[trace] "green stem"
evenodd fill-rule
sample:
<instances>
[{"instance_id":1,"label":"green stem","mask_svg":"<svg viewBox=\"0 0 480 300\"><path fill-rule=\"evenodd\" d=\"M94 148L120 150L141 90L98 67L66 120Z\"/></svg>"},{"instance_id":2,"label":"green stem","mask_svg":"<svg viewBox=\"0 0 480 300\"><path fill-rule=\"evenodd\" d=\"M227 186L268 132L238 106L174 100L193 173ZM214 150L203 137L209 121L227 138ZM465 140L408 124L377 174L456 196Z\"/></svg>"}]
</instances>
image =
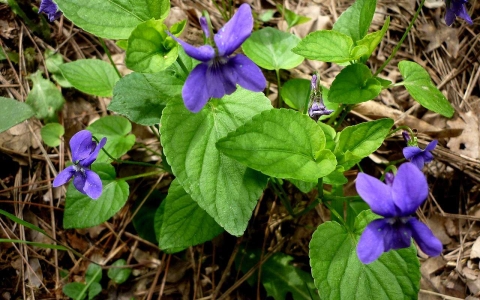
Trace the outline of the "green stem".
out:
<instances>
[{"instance_id":1,"label":"green stem","mask_svg":"<svg viewBox=\"0 0 480 300\"><path fill-rule=\"evenodd\" d=\"M100 149L107 155L110 159L119 164L125 164L138 165L142 166L158 168L163 170L163 167L158 165L148 163L132 161L117 159L112 156L109 152L105 150L105 148ZM97 142L98 144L99 140L94 135L93 137Z\"/></svg>"},{"instance_id":2,"label":"green stem","mask_svg":"<svg viewBox=\"0 0 480 300\"><path fill-rule=\"evenodd\" d=\"M281 202L284 206L291 216L295 217L296 215L293 210L290 203L286 197L284 197L285 193L279 182L278 182L276 178L272 177L270 179L272 183L272 189L273 187L275 193L279 198Z\"/></svg>"},{"instance_id":3,"label":"green stem","mask_svg":"<svg viewBox=\"0 0 480 300\"><path fill-rule=\"evenodd\" d=\"M393 136L397 131L404 130L408 131L410 135L411 134L413 137L413 132L410 128L410 127L403 125L402 125L390 131L388 135L387 134L387 138Z\"/></svg>"},{"instance_id":4,"label":"green stem","mask_svg":"<svg viewBox=\"0 0 480 300\"><path fill-rule=\"evenodd\" d=\"M332 218L333 221L338 221L344 226L348 228L348 227L344 219L331 205L326 202L324 204L336 218L336 220L333 219L335 218Z\"/></svg>"},{"instance_id":5,"label":"green stem","mask_svg":"<svg viewBox=\"0 0 480 300\"><path fill-rule=\"evenodd\" d=\"M319 178L318 181L317 185L318 193L318 198L320 199L320 203L322 198L323 200L324 195L323 188L323 178Z\"/></svg>"},{"instance_id":6,"label":"green stem","mask_svg":"<svg viewBox=\"0 0 480 300\"><path fill-rule=\"evenodd\" d=\"M318 194L314 201L313 201L306 207L301 211L295 214L294 217L298 217L302 216L307 213L311 210L317 205L322 203L322 199L324 195L323 190L323 178L319 178L317 184Z\"/></svg>"},{"instance_id":7,"label":"green stem","mask_svg":"<svg viewBox=\"0 0 480 300\"><path fill-rule=\"evenodd\" d=\"M99 41L102 46L103 49L107 55L108 58L111 64L114 68L116 72L119 77L119 78L123 78L122 77L116 65L113 60L110 52L103 39L101 38L99 38Z\"/></svg>"},{"instance_id":8,"label":"green stem","mask_svg":"<svg viewBox=\"0 0 480 300\"><path fill-rule=\"evenodd\" d=\"M159 132L155 126L149 126L156 138L160 141L160 137Z\"/></svg>"},{"instance_id":9,"label":"green stem","mask_svg":"<svg viewBox=\"0 0 480 300\"><path fill-rule=\"evenodd\" d=\"M338 128L342 123L343 121L351 110L353 106L354 105L350 105L346 104L348 105L344 105L344 109L342 109L342 113L339 118L336 125L334 126L335 130L338 130Z\"/></svg>"},{"instance_id":10,"label":"green stem","mask_svg":"<svg viewBox=\"0 0 480 300\"><path fill-rule=\"evenodd\" d=\"M407 36L414 24L425 2L425 0L421 0L421 2L418 9L417 10L410 23L402 37L396 46L391 54L388 58L376 72L375 71L374 77L378 75L379 73L383 71L383 70L393 58L402 45L403 42Z\"/></svg>"},{"instance_id":11,"label":"green stem","mask_svg":"<svg viewBox=\"0 0 480 300\"><path fill-rule=\"evenodd\" d=\"M179 55L176 61L184 72L187 77L189 73L189 72L182 60L183 59L179 56L181 55Z\"/></svg>"},{"instance_id":12,"label":"green stem","mask_svg":"<svg viewBox=\"0 0 480 300\"><path fill-rule=\"evenodd\" d=\"M278 98L277 96L278 102L278 108L282 108L283 102L280 93L281 89L281 85L280 74L278 69L275 69L276 73L278 89Z\"/></svg>"},{"instance_id":13,"label":"green stem","mask_svg":"<svg viewBox=\"0 0 480 300\"><path fill-rule=\"evenodd\" d=\"M331 114L329 119L327 123L328 125L332 125L335 121L337 117L341 114L343 110L343 106L341 107L340 107Z\"/></svg>"},{"instance_id":14,"label":"green stem","mask_svg":"<svg viewBox=\"0 0 480 300\"><path fill-rule=\"evenodd\" d=\"M159 174L163 174L166 172L160 172L157 171L153 172L149 172L136 175L134 175L126 177L120 178L121 179L126 181L134 179L146 177Z\"/></svg>"},{"instance_id":15,"label":"green stem","mask_svg":"<svg viewBox=\"0 0 480 300\"><path fill-rule=\"evenodd\" d=\"M163 155L161 153L154 150L150 148L146 145L142 143L136 143L137 145L142 147L154 154L158 156L159 156Z\"/></svg>"},{"instance_id":16,"label":"green stem","mask_svg":"<svg viewBox=\"0 0 480 300\"><path fill-rule=\"evenodd\" d=\"M143 162L130 161L126 160L116 159L113 161L119 164L125 164L136 165L148 167L152 167L157 168L163 170L163 167L159 165L152 164Z\"/></svg>"}]
</instances>

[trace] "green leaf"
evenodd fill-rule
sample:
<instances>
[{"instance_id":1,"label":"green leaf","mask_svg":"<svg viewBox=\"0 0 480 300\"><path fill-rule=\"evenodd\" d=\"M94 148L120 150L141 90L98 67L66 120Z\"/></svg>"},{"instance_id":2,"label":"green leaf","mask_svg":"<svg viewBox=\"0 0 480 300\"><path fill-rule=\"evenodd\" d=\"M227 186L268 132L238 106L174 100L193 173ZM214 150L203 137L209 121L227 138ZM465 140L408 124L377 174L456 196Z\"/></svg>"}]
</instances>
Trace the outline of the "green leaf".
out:
<instances>
[{"instance_id":1,"label":"green leaf","mask_svg":"<svg viewBox=\"0 0 480 300\"><path fill-rule=\"evenodd\" d=\"M67 284L63 286L62 291L64 294L73 299L77 300L81 300L85 299L86 295L82 292L86 287L86 285L82 283L77 282L73 282Z\"/></svg>"},{"instance_id":2,"label":"green leaf","mask_svg":"<svg viewBox=\"0 0 480 300\"><path fill-rule=\"evenodd\" d=\"M168 195L162 203L162 209L158 209L155 219L155 226L158 233L159 246L161 249L170 253L177 252L189 247L208 241L223 232L223 228L217 224L213 218L194 201L185 191L176 178L171 184L169 188Z\"/></svg>"},{"instance_id":3,"label":"green leaf","mask_svg":"<svg viewBox=\"0 0 480 300\"><path fill-rule=\"evenodd\" d=\"M385 139L394 123L392 119L386 118L378 120L366 122L357 125L346 127L339 134L337 146L334 153L343 153L348 151L355 156L362 158L368 156L379 148Z\"/></svg>"},{"instance_id":4,"label":"green leaf","mask_svg":"<svg viewBox=\"0 0 480 300\"><path fill-rule=\"evenodd\" d=\"M99 282L94 282L92 283L91 283L88 289L88 298L89 300L93 300L97 295L101 293L102 289L102 287Z\"/></svg>"},{"instance_id":5,"label":"green leaf","mask_svg":"<svg viewBox=\"0 0 480 300\"><path fill-rule=\"evenodd\" d=\"M97 282L97 283L101 281L102 277L102 267L95 263L90 263L86 271L85 278L86 282L88 283Z\"/></svg>"},{"instance_id":6,"label":"green leaf","mask_svg":"<svg viewBox=\"0 0 480 300\"><path fill-rule=\"evenodd\" d=\"M389 87L392 83L390 80L384 79L379 77L375 77L375 79L377 79L379 81L383 88L385 88Z\"/></svg>"},{"instance_id":7,"label":"green leaf","mask_svg":"<svg viewBox=\"0 0 480 300\"><path fill-rule=\"evenodd\" d=\"M277 7L280 12L284 15L285 21L286 21L288 25L288 29L297 25L300 25L305 23L311 20L309 17L302 16L297 14L291 10L284 8L282 4L277 4Z\"/></svg>"},{"instance_id":8,"label":"green leaf","mask_svg":"<svg viewBox=\"0 0 480 300\"><path fill-rule=\"evenodd\" d=\"M325 177L324 178L324 184L337 185L342 185L347 184L348 180L344 175L345 168L344 167L340 165L341 161L339 161L339 166L338 164L337 169Z\"/></svg>"},{"instance_id":9,"label":"green leaf","mask_svg":"<svg viewBox=\"0 0 480 300\"><path fill-rule=\"evenodd\" d=\"M30 229L41 233L49 237L51 236L45 231L37 226L34 225L17 217L16 216L5 211L1 209L0 210L0 215L3 215L13 221Z\"/></svg>"},{"instance_id":10,"label":"green leaf","mask_svg":"<svg viewBox=\"0 0 480 300\"><path fill-rule=\"evenodd\" d=\"M290 182L302 192L304 193L308 193L312 190L317 186L317 183L313 182L306 182L298 180L292 179L288 179Z\"/></svg>"},{"instance_id":11,"label":"green leaf","mask_svg":"<svg viewBox=\"0 0 480 300\"><path fill-rule=\"evenodd\" d=\"M368 34L360 40L359 40L355 43L359 46L366 46L368 50L366 53L363 57L363 61L366 61L371 55L383 38L388 28L390 21L390 17L388 16L381 30Z\"/></svg>"},{"instance_id":12,"label":"green leaf","mask_svg":"<svg viewBox=\"0 0 480 300\"><path fill-rule=\"evenodd\" d=\"M352 48L350 54L351 60L358 60L368 52L368 47L363 45L359 45Z\"/></svg>"},{"instance_id":13,"label":"green leaf","mask_svg":"<svg viewBox=\"0 0 480 300\"><path fill-rule=\"evenodd\" d=\"M360 64L354 64L346 67L337 75L331 86L328 96L330 101L336 103L355 104L371 100L380 94L382 87L379 81L373 77L370 70L366 65Z\"/></svg>"},{"instance_id":14,"label":"green leaf","mask_svg":"<svg viewBox=\"0 0 480 300\"><path fill-rule=\"evenodd\" d=\"M263 14L259 16L259 18L262 22L266 22L270 21L273 17L276 11L277 10L271 9L267 9Z\"/></svg>"},{"instance_id":15,"label":"green leaf","mask_svg":"<svg viewBox=\"0 0 480 300\"><path fill-rule=\"evenodd\" d=\"M107 140L104 148L109 154L115 158L119 158L129 150L131 149L135 142L135 135L129 134L132 129L131 123L125 118L121 116L106 116L99 119L86 128L88 130L99 140L106 136ZM112 160L101 150L96 161L99 162L109 162Z\"/></svg>"},{"instance_id":16,"label":"green leaf","mask_svg":"<svg viewBox=\"0 0 480 300\"><path fill-rule=\"evenodd\" d=\"M285 82L280 91L281 96L285 103L289 106L303 113L305 104L309 105L308 104L311 85L310 87L310 81L305 79L294 78L289 80Z\"/></svg>"},{"instance_id":17,"label":"green leaf","mask_svg":"<svg viewBox=\"0 0 480 300\"><path fill-rule=\"evenodd\" d=\"M375 11L377 0L356 0L356 2L344 12L340 16L333 26L333 30L343 33L351 37L354 42L362 39L367 33L373 18Z\"/></svg>"},{"instance_id":18,"label":"green leaf","mask_svg":"<svg viewBox=\"0 0 480 300\"><path fill-rule=\"evenodd\" d=\"M125 116L134 122L142 125L149 126L154 125L159 123L163 110L168 101L175 97L181 97L181 94L184 81L175 76L172 71L165 71L158 73L150 74L132 73L122 78L115 86L113 93L113 98L107 109Z\"/></svg>"},{"instance_id":19,"label":"green leaf","mask_svg":"<svg viewBox=\"0 0 480 300\"><path fill-rule=\"evenodd\" d=\"M133 31L128 40L128 47L126 53L126 63L127 67L137 72L150 73L156 73L164 70L177 60L179 46L167 33L168 28L164 25L162 20L149 20L138 25Z\"/></svg>"},{"instance_id":20,"label":"green leaf","mask_svg":"<svg viewBox=\"0 0 480 300\"><path fill-rule=\"evenodd\" d=\"M27 104L23 102L20 102L14 99L8 98L0 97L0 105L3 109L5 113L1 119L0 117L0 132L5 131L14 126L32 117L35 113L33 109Z\"/></svg>"},{"instance_id":21,"label":"green leaf","mask_svg":"<svg viewBox=\"0 0 480 300\"><path fill-rule=\"evenodd\" d=\"M325 135L319 126L309 117L293 110L281 109L272 109L255 116L252 120L239 127L236 131L230 133L224 138L217 141L217 148L224 154L252 168L270 176L282 178L290 178L310 182L317 182L318 178L325 176L334 170L336 165L336 159L331 151L325 149Z\"/></svg>"},{"instance_id":22,"label":"green leaf","mask_svg":"<svg viewBox=\"0 0 480 300\"><path fill-rule=\"evenodd\" d=\"M316 299L320 299L314 285L312 276L308 273L292 265L293 257L280 252L276 252L268 260L261 265L261 281L267 292L267 296L273 297L274 299L281 300L287 299L287 294L291 293L294 300L299 300L303 299L307 300ZM236 265L245 273L249 271L254 265L260 261L261 253L259 250L246 252L243 250L244 256L237 256ZM258 272L255 272L249 279L248 283L256 285L258 278Z\"/></svg>"},{"instance_id":23,"label":"green leaf","mask_svg":"<svg viewBox=\"0 0 480 300\"><path fill-rule=\"evenodd\" d=\"M85 93L97 96L106 97L112 96L113 87L114 87L119 78L113 66L110 64L104 61L96 59L83 59L60 65L59 67L64 77L77 89Z\"/></svg>"},{"instance_id":24,"label":"green leaf","mask_svg":"<svg viewBox=\"0 0 480 300\"><path fill-rule=\"evenodd\" d=\"M109 268L107 276L116 283L121 284L125 282L131 274L132 270L131 268L114 268L117 267L125 266L127 262L123 259L119 259L113 263L111 268Z\"/></svg>"},{"instance_id":25,"label":"green leaf","mask_svg":"<svg viewBox=\"0 0 480 300\"><path fill-rule=\"evenodd\" d=\"M254 31L251 35L242 45L242 49L249 58L262 68L270 70L289 69L295 68L297 66L305 59L297 54L292 53L292 49L300 42L300 38L292 34L270 27L266 27L258 31Z\"/></svg>"},{"instance_id":26,"label":"green leaf","mask_svg":"<svg viewBox=\"0 0 480 300\"><path fill-rule=\"evenodd\" d=\"M427 71L423 69L420 65L414 62L406 61L401 61L398 66L401 73L404 79L404 85L412 97L424 107L447 117L453 117L454 109L446 98L436 87L431 80Z\"/></svg>"},{"instance_id":27,"label":"green leaf","mask_svg":"<svg viewBox=\"0 0 480 300\"><path fill-rule=\"evenodd\" d=\"M307 35L292 51L297 54L303 56L308 59L317 60L326 62L343 63L354 59L350 56L353 42L349 36L342 33L330 30L322 30L313 32Z\"/></svg>"},{"instance_id":28,"label":"green leaf","mask_svg":"<svg viewBox=\"0 0 480 300\"><path fill-rule=\"evenodd\" d=\"M7 56L10 60L10 61L16 64L18 64L19 60L19 55L17 52L13 51L7 51L7 49L3 48L4 51L0 51L0 61L8 59L7 58ZM6 51L6 56L5 54Z\"/></svg>"},{"instance_id":29,"label":"green leaf","mask_svg":"<svg viewBox=\"0 0 480 300\"><path fill-rule=\"evenodd\" d=\"M322 299L346 299L350 300L361 299L383 300L388 299L392 300L401 299L417 299L420 279L420 265L416 255L415 246L399 250L392 250L384 254L375 262L365 265L358 259L356 252L356 245L363 229L369 222L377 217L369 211L364 211L357 216L353 233L349 232L336 222L327 222L320 225L315 232L310 243L310 263L316 286Z\"/></svg>"},{"instance_id":30,"label":"green leaf","mask_svg":"<svg viewBox=\"0 0 480 300\"><path fill-rule=\"evenodd\" d=\"M79 27L97 36L112 39L127 39L132 31L140 23L152 19L165 19L168 15L170 8L170 1L164 0L120 0L98 1L57 0L55 2L66 17Z\"/></svg>"},{"instance_id":31,"label":"green leaf","mask_svg":"<svg viewBox=\"0 0 480 300\"><path fill-rule=\"evenodd\" d=\"M60 65L64 64L63 56L59 53L49 49L46 49L44 54L45 58L45 62L47 69L50 73L59 73L61 72L59 68Z\"/></svg>"},{"instance_id":32,"label":"green leaf","mask_svg":"<svg viewBox=\"0 0 480 300\"><path fill-rule=\"evenodd\" d=\"M73 86L64 78L64 77L60 70L60 65L64 64L63 56L61 54L49 49L46 49L44 56L45 56L45 64L47 68L47 69L52 75L52 77L60 86L68 88Z\"/></svg>"},{"instance_id":33,"label":"green leaf","mask_svg":"<svg viewBox=\"0 0 480 300\"><path fill-rule=\"evenodd\" d=\"M246 228L254 207L266 184L266 178L259 173L220 153L215 146L216 142L263 110L271 109L271 101L261 93L255 93L238 87L236 92L228 96L210 101L200 112L195 114L188 111L180 99L170 101L165 108L162 116L160 129L165 154L173 172L192 199L230 233L234 235L241 235Z\"/></svg>"},{"instance_id":34,"label":"green leaf","mask_svg":"<svg viewBox=\"0 0 480 300\"><path fill-rule=\"evenodd\" d=\"M170 31L173 35L177 36L181 35L181 34L184 30L186 28L187 20L182 20L176 23L171 26Z\"/></svg>"},{"instance_id":35,"label":"green leaf","mask_svg":"<svg viewBox=\"0 0 480 300\"><path fill-rule=\"evenodd\" d=\"M55 147L61 144L61 138L64 134L64 128L61 124L57 123L49 123L47 124L41 128L41 133L42 139L44 143L51 147Z\"/></svg>"},{"instance_id":36,"label":"green leaf","mask_svg":"<svg viewBox=\"0 0 480 300\"><path fill-rule=\"evenodd\" d=\"M45 119L49 120L56 119L56 112L61 109L65 101L61 93L54 84L50 81L43 78L41 71L37 71L37 72L31 75L30 78L33 82L33 87L27 97L26 102L32 108L35 113L35 116L39 119ZM30 114L30 112L24 111L23 113L26 115Z\"/></svg>"},{"instance_id":37,"label":"green leaf","mask_svg":"<svg viewBox=\"0 0 480 300\"><path fill-rule=\"evenodd\" d=\"M102 194L97 200L93 200L89 197L76 190L72 182L68 187L66 197L66 202L63 222L64 228L84 228L96 226L106 221L121 209L127 201L129 194L129 186L125 181L120 179L116 180L111 177L99 172L99 175L102 180L103 189ZM97 166L102 164L96 163L92 165L92 170L95 171ZM108 165L103 163L103 166ZM110 166L111 170L114 167Z\"/></svg>"},{"instance_id":38,"label":"green leaf","mask_svg":"<svg viewBox=\"0 0 480 300\"><path fill-rule=\"evenodd\" d=\"M121 48L123 50L127 50L128 46L128 40L118 40L115 42L117 46Z\"/></svg>"},{"instance_id":39,"label":"green leaf","mask_svg":"<svg viewBox=\"0 0 480 300\"><path fill-rule=\"evenodd\" d=\"M321 122L318 122L317 125L321 128L325 135L326 141L326 143L325 148L330 150L333 152L335 148L336 144L335 139L337 133L336 132L334 128L329 125L326 124Z\"/></svg>"}]
</instances>

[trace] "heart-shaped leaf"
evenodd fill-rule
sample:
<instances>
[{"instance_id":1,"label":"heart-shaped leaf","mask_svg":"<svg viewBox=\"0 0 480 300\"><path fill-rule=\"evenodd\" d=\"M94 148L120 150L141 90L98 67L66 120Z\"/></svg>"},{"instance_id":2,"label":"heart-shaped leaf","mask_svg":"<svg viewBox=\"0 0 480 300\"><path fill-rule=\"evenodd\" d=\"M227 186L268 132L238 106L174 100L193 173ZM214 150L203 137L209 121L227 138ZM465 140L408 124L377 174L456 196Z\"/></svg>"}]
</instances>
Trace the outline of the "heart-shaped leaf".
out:
<instances>
[{"instance_id":1,"label":"heart-shaped leaf","mask_svg":"<svg viewBox=\"0 0 480 300\"><path fill-rule=\"evenodd\" d=\"M261 93L255 93L239 88L231 95L218 99L211 100L199 113L191 113L185 107L183 101L174 99L167 104L162 116L160 129L162 137L162 143L167 160L184 189L192 198L202 208L230 233L234 235L241 235L246 228L254 207L266 184L266 178L261 174L222 154L215 146L217 141L249 120L255 115L261 112L272 108L270 100Z\"/></svg>"}]
</instances>

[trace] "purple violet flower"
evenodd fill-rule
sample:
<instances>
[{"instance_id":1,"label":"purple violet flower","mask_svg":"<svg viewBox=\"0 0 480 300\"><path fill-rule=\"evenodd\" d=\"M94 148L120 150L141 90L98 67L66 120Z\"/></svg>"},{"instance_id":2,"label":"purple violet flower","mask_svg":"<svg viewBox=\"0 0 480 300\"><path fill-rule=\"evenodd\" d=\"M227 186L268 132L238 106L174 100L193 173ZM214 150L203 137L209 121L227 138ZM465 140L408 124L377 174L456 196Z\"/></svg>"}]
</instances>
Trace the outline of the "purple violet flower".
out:
<instances>
[{"instance_id":1,"label":"purple violet flower","mask_svg":"<svg viewBox=\"0 0 480 300\"><path fill-rule=\"evenodd\" d=\"M62 12L58 10L58 6L51 0L42 0L40 5L39 12L39 13L44 12L48 17L50 22L52 22L57 19L62 15Z\"/></svg>"},{"instance_id":2,"label":"purple violet flower","mask_svg":"<svg viewBox=\"0 0 480 300\"><path fill-rule=\"evenodd\" d=\"M362 173L358 175L356 182L357 192L370 207L373 212L384 217L375 220L368 224L361 236L357 246L357 254L360 260L365 264L375 261L383 252L387 252L392 249L398 249L410 247L412 237L423 252L431 256L438 256L442 251L443 247L441 242L436 238L428 227L413 216L418 207L424 202L428 195L428 184L422 172L412 163L405 163L400 166L396 175L392 181L388 180L386 184L369 175Z\"/></svg>"},{"instance_id":3,"label":"purple violet flower","mask_svg":"<svg viewBox=\"0 0 480 300\"><path fill-rule=\"evenodd\" d=\"M473 25L473 23L470 17L467 12L465 4L469 1L467 0L446 0L446 8L445 21L448 26L452 25L456 18L457 17L464 19L465 21L471 25Z\"/></svg>"},{"instance_id":4,"label":"purple violet flower","mask_svg":"<svg viewBox=\"0 0 480 300\"><path fill-rule=\"evenodd\" d=\"M92 141L92 135L88 130L83 130L76 133L70 140L70 146L72 153L72 158L73 164L59 173L53 182L53 187L58 187L68 182L73 176L73 184L77 190L93 199L98 199L102 192L102 183L100 178L94 171L90 170L90 167L97 157L99 152L106 142L105 136L98 144L94 141Z\"/></svg>"},{"instance_id":5,"label":"purple violet flower","mask_svg":"<svg viewBox=\"0 0 480 300\"><path fill-rule=\"evenodd\" d=\"M311 87L310 102L308 110L308 115L317 122L321 116L330 114L334 111L327 109L324 103L320 83L316 74L312 74Z\"/></svg>"},{"instance_id":6,"label":"purple violet flower","mask_svg":"<svg viewBox=\"0 0 480 300\"><path fill-rule=\"evenodd\" d=\"M425 163L430 163L433 159L433 155L429 151L433 151L436 146L438 142L437 140L434 140L428 144L424 150L421 149L417 146L409 146L404 148L403 151L405 158L415 165L421 170L422 170Z\"/></svg>"},{"instance_id":7,"label":"purple violet flower","mask_svg":"<svg viewBox=\"0 0 480 300\"><path fill-rule=\"evenodd\" d=\"M182 89L182 95L186 108L195 113L200 111L211 97L218 98L231 94L236 90L236 83L244 88L255 92L259 92L264 90L266 86L266 80L260 68L244 55L240 54L231 56L234 52L250 35L253 28L253 18L250 6L244 2L239 8L237 12L213 37L213 42L208 34L206 22L201 20L201 26L211 44L204 45L199 47L195 47L179 39L170 34L184 49L187 54L191 57L202 62L195 67L189 75Z\"/></svg>"}]
</instances>

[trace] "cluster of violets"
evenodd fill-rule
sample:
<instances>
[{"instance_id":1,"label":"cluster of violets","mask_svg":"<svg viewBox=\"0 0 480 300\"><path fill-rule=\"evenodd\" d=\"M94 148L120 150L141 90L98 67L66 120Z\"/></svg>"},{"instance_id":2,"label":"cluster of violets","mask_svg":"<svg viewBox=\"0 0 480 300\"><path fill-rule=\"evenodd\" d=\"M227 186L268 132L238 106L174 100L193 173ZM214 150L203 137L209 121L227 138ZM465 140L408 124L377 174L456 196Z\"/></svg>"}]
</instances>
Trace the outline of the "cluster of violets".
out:
<instances>
[{"instance_id":1,"label":"cluster of violets","mask_svg":"<svg viewBox=\"0 0 480 300\"><path fill-rule=\"evenodd\" d=\"M423 150L418 147L415 139L404 133L408 145L403 151L405 158L410 161L400 165L397 174L385 173L385 183L364 173L359 174L356 183L356 189L364 201L368 203L373 212L383 217L373 221L367 226L358 243L357 252L359 259L364 263L374 262L384 251L409 247L413 238L424 253L433 256L440 255L443 246L426 225L417 220L413 215L428 196L428 184L421 170L425 164L433 160L432 152L438 141L433 141ZM253 18L250 6L242 3L235 15L214 35L208 18L200 17L200 23L206 38L206 45L195 47L177 38L172 36L184 49L187 55L202 62L196 66L189 75L182 90L182 94L185 105L190 111L196 113L204 107L210 98L218 98L235 92L237 84L244 88L257 92L263 91L266 86L266 80L259 67L243 54L232 55L250 35L253 28ZM72 177L76 189L94 199L99 198L102 192L102 183L99 176L90 169L100 150L107 143L105 138L98 143L92 140L92 133L82 130L73 136L70 141L73 164L58 174L53 183L54 188L69 182ZM312 76L312 90L308 112L311 118L317 120L321 116L333 113L324 106L317 75ZM445 20L447 25L451 25L456 17L462 18L472 25L472 21L466 10L466 0L446 0L446 11ZM42 0L39 11L47 14L50 22L62 16L56 4L51 0Z\"/></svg>"}]
</instances>

